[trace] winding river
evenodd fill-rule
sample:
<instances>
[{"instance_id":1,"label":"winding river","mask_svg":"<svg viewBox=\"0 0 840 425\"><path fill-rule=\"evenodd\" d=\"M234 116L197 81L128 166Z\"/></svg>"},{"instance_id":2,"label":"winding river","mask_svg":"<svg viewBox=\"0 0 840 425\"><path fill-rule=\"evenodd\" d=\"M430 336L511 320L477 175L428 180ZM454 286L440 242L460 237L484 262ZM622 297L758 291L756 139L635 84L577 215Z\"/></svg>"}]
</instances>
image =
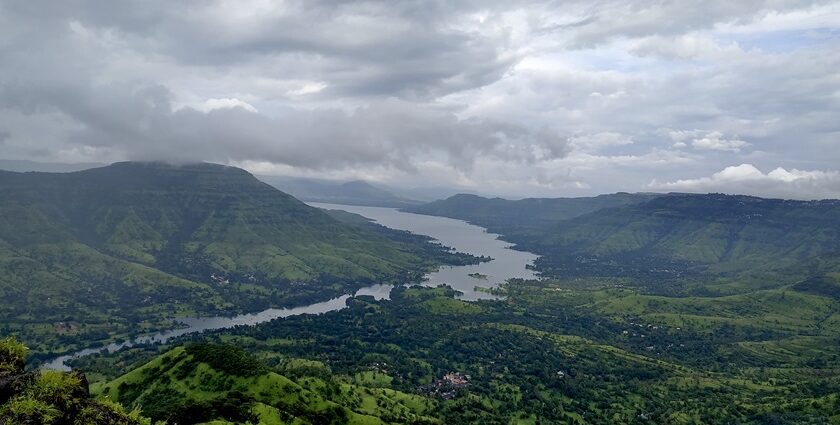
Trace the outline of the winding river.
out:
<instances>
[{"instance_id":1,"label":"winding river","mask_svg":"<svg viewBox=\"0 0 840 425\"><path fill-rule=\"evenodd\" d=\"M462 266L445 266L427 276L426 285L435 286L445 283L462 292L461 299L468 300L491 299L496 297L476 287L488 288L495 287L510 278L535 278L534 273L525 267L538 257L534 254L510 249L510 244L497 239L498 235L486 232L484 228L454 219L408 213L391 208L352 206L316 203L309 204L318 208L343 210L361 215L388 227L429 236L458 251L492 257L492 261L476 265ZM186 326L182 328L164 331L101 347L84 349L55 358L43 364L43 368L63 370L71 370L65 363L69 360L93 354L106 350L111 352L138 344L161 343L183 335L210 330L223 329L243 325L254 325L274 319L303 314L320 314L345 308L347 299L352 295L345 295L326 301L289 309L268 309L257 313L226 317L178 318L178 322ZM391 289L390 285L374 285L357 290L352 296L369 295L379 299L388 299Z\"/></svg>"}]
</instances>

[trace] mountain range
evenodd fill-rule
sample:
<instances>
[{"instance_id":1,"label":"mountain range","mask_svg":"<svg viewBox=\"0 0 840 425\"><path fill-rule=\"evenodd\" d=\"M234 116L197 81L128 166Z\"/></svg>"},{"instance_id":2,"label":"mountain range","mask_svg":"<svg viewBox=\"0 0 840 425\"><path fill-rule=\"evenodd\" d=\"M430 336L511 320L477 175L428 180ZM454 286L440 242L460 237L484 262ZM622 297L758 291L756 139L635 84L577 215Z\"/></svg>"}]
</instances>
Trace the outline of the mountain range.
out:
<instances>
[{"instance_id":1,"label":"mountain range","mask_svg":"<svg viewBox=\"0 0 840 425\"><path fill-rule=\"evenodd\" d=\"M369 224L362 225L342 221L260 181L242 169L211 164L175 165L127 162L72 173L0 172L0 293L4 301L0 313L4 330L18 330L27 334L27 342L39 351L66 349L63 342L80 340L79 335L104 341L140 322L152 328L168 325L161 318L189 314L240 311L326 299L367 284L418 280L429 268L456 257L443 247L429 244L427 239Z\"/></svg>"},{"instance_id":2,"label":"mountain range","mask_svg":"<svg viewBox=\"0 0 840 425\"><path fill-rule=\"evenodd\" d=\"M633 194L619 193L586 198L527 199L516 201L462 195L406 209L411 212L463 219L483 226L516 244L518 248L540 254L535 266L545 277L562 277L577 276L634 278L648 282L664 281L678 284L684 288L666 287L670 291L691 287L723 294L758 288L775 287L840 271L840 200L800 201L717 194ZM710 281L724 279L715 286L709 286Z\"/></svg>"},{"instance_id":3,"label":"mountain range","mask_svg":"<svg viewBox=\"0 0 840 425\"><path fill-rule=\"evenodd\" d=\"M358 180L345 182L277 176L259 176L260 179L283 191L292 195L299 199L309 202L388 207L402 207L417 204L421 202L399 196L385 189L374 186L364 181Z\"/></svg>"}]
</instances>

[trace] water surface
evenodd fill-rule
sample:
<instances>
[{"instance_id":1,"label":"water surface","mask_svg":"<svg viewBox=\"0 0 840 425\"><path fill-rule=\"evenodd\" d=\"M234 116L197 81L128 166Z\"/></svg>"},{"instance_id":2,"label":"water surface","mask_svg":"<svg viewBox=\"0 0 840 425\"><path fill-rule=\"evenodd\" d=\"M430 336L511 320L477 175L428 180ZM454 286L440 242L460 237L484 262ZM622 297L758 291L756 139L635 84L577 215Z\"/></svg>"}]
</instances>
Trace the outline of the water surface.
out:
<instances>
[{"instance_id":1,"label":"water surface","mask_svg":"<svg viewBox=\"0 0 840 425\"><path fill-rule=\"evenodd\" d=\"M429 236L458 251L480 256L484 255L494 259L490 262L466 266L445 266L427 276L426 285L433 286L448 284L463 293L462 299L473 300L496 298L491 294L477 290L477 286L487 288L494 287L510 278L535 278L534 273L525 267L538 257L533 254L510 249L510 244L497 239L498 235L486 232L484 228L470 224L460 220L402 212L392 208L368 207L315 203L311 206L329 209L338 209L362 215L388 227ZM183 335L205 331L231 328L244 325L251 326L278 318L304 314L320 314L345 308L347 299L352 295L345 295L325 301L289 309L268 309L260 312L229 317L178 318L173 320L186 326L185 327L142 336L102 347L84 349L47 361L42 367L52 369L69 370L66 361L104 351L113 352L122 348L141 344L162 343ZM352 296L369 295L379 299L388 299L392 286L379 284L359 289ZM481 274L482 278L470 277L473 273Z\"/></svg>"},{"instance_id":2,"label":"water surface","mask_svg":"<svg viewBox=\"0 0 840 425\"><path fill-rule=\"evenodd\" d=\"M499 240L497 234L489 233L482 227L473 225L461 220L403 212L393 208L353 206L319 203L308 203L319 208L342 210L367 217L384 226L432 237L441 243L458 251L479 256L483 255L491 257L493 261L469 266L444 266L438 271L428 275L427 285L434 286L446 283L465 294L460 298L467 300L490 299L495 297L485 292L476 291L475 287L495 287L511 278L536 279L534 272L526 267L536 259L537 255L527 252L513 250L510 243ZM475 273L486 276L487 279L468 276Z\"/></svg>"}]
</instances>

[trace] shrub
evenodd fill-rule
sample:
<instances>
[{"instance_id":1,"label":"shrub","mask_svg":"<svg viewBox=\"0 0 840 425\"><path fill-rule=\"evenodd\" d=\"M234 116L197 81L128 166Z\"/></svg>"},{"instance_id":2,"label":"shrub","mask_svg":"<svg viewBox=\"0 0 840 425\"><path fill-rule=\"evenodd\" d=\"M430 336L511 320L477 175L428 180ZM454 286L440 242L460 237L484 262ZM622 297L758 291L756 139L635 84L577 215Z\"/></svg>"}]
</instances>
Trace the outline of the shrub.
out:
<instances>
[{"instance_id":1,"label":"shrub","mask_svg":"<svg viewBox=\"0 0 840 425\"><path fill-rule=\"evenodd\" d=\"M200 344L194 344L186 346L186 352L194 357L195 360L206 363L218 371L237 376L255 376L261 374L265 371L265 366L247 352L241 348L236 346L225 344L211 344L204 343Z\"/></svg>"},{"instance_id":2,"label":"shrub","mask_svg":"<svg viewBox=\"0 0 840 425\"><path fill-rule=\"evenodd\" d=\"M21 373L24 369L28 352L28 348L10 337L0 340L0 372L6 371L16 373Z\"/></svg>"},{"instance_id":3,"label":"shrub","mask_svg":"<svg viewBox=\"0 0 840 425\"><path fill-rule=\"evenodd\" d=\"M0 424L5 425L47 425L55 423L62 416L62 412L58 409L44 402L27 397L19 397L12 400L0 408Z\"/></svg>"}]
</instances>

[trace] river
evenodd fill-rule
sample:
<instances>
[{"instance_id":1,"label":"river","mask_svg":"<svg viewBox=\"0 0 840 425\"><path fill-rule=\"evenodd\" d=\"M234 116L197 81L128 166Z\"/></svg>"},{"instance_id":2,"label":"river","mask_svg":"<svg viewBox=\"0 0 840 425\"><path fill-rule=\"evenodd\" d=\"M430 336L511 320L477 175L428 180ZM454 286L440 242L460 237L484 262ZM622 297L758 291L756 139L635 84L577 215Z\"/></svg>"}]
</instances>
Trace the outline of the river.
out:
<instances>
[{"instance_id":1,"label":"river","mask_svg":"<svg viewBox=\"0 0 840 425\"><path fill-rule=\"evenodd\" d=\"M528 252L512 250L509 243L499 240L497 234L489 233L482 227L473 225L461 220L402 212L392 208L353 206L318 203L309 204L324 209L337 209L361 215L393 229L405 230L432 237L444 245L451 247L458 251L476 255L483 255L491 257L492 261L476 265L462 266L445 266L427 276L427 285L434 286L445 283L462 292L461 298L467 300L490 299L495 297L485 292L476 291L475 286L494 287L511 278L536 278L535 274L525 266L533 263L537 256ZM469 274L479 274L481 278L470 277Z\"/></svg>"},{"instance_id":2,"label":"river","mask_svg":"<svg viewBox=\"0 0 840 425\"><path fill-rule=\"evenodd\" d=\"M538 257L534 254L510 249L510 244L497 239L498 235L486 232L484 228L455 219L402 212L392 208L370 207L315 203L309 203L313 206L326 209L339 209L367 217L385 226L429 236L458 251L472 254L489 256L494 260L476 265L460 266L445 266L427 276L424 285L435 286L445 283L462 292L461 298L469 301L496 298L489 293L476 290L477 286L486 288L495 287L510 278L535 278L534 273L525 267ZM163 343L173 338L188 334L211 330L230 328L242 325L254 325L279 318L302 314L320 314L345 308L349 294L329 300L309 305L286 309L268 309L257 313L226 317L180 318L176 321L186 326L107 345L103 347L85 349L61 356L44 363L43 368L63 370L71 370L65 363L69 360L93 354L106 350L111 352L138 344ZM352 296L370 295L378 299L388 299L391 289L390 285L374 285L357 290Z\"/></svg>"}]
</instances>

